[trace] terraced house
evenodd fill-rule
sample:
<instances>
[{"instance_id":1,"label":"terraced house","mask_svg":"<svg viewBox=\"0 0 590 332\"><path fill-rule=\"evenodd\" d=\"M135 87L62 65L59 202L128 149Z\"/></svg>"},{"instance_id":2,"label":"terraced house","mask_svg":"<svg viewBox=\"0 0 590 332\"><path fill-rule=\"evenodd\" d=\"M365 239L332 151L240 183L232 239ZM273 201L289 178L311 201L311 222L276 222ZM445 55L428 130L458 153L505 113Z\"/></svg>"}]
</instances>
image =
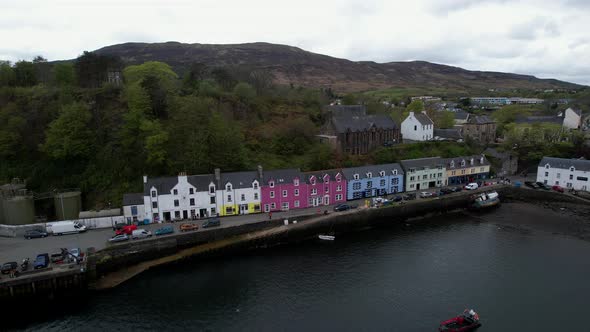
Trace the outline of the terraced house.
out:
<instances>
[{"instance_id":1,"label":"terraced house","mask_svg":"<svg viewBox=\"0 0 590 332\"><path fill-rule=\"evenodd\" d=\"M425 190L431 188L443 186L445 184L446 172L445 164L444 160L439 157L433 157L429 158L424 158L408 160L402 160L401 164L405 173L405 190L408 191Z\"/></svg>"},{"instance_id":2,"label":"terraced house","mask_svg":"<svg viewBox=\"0 0 590 332\"><path fill-rule=\"evenodd\" d=\"M261 213L261 195L260 180L257 171L234 172L228 173L220 173L220 169L215 169L215 178L217 185L216 196L217 204L219 207L219 214L223 216L244 214L257 213Z\"/></svg>"},{"instance_id":3,"label":"terraced house","mask_svg":"<svg viewBox=\"0 0 590 332\"><path fill-rule=\"evenodd\" d=\"M327 205L343 203L346 201L346 193L347 189L346 182L341 170L325 170L327 171L308 172L304 173L306 183L308 200L307 207L327 206Z\"/></svg>"},{"instance_id":4,"label":"terraced house","mask_svg":"<svg viewBox=\"0 0 590 332\"><path fill-rule=\"evenodd\" d=\"M476 182L489 178L490 164L484 155L476 155L472 156L451 158L445 159L446 169L446 177L447 179L445 185L455 185Z\"/></svg>"},{"instance_id":5,"label":"terraced house","mask_svg":"<svg viewBox=\"0 0 590 332\"><path fill-rule=\"evenodd\" d=\"M285 211L293 209L306 208L308 203L307 194L307 186L305 182L303 173L296 169L286 169L265 171L259 166L259 176L263 179L261 189L263 212L281 211Z\"/></svg>"},{"instance_id":6,"label":"terraced house","mask_svg":"<svg viewBox=\"0 0 590 332\"><path fill-rule=\"evenodd\" d=\"M538 166L537 177L537 182L542 182L553 187L554 185L570 189L586 191L590 191L590 160L578 159L571 159L547 157L543 157Z\"/></svg>"},{"instance_id":7,"label":"terraced house","mask_svg":"<svg viewBox=\"0 0 590 332\"><path fill-rule=\"evenodd\" d=\"M404 191L403 183L404 171L398 163L392 163L394 164L373 165L343 169L342 171L346 179L347 187L347 200L359 199L361 198L381 196Z\"/></svg>"}]
</instances>

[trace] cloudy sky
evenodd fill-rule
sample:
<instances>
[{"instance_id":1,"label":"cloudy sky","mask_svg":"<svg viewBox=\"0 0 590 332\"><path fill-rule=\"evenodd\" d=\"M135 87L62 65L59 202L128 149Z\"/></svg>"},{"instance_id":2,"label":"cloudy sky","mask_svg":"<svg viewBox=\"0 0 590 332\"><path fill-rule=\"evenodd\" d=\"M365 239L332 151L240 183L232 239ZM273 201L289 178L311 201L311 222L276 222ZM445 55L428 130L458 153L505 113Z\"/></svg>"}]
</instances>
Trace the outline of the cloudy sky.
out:
<instances>
[{"instance_id":1,"label":"cloudy sky","mask_svg":"<svg viewBox=\"0 0 590 332\"><path fill-rule=\"evenodd\" d=\"M554 78L590 85L590 0L326 0L302 0L292 1L270 0L161 0L56 0L52 1L20 0L0 0L0 59L15 61L41 55L51 60L75 58L85 50L93 50L109 45L131 41L142 42L178 41L188 43L237 43L261 41L292 45L314 52L352 60L370 60L378 62L421 60L458 66L472 70L487 70L530 74L544 78Z\"/></svg>"}]
</instances>

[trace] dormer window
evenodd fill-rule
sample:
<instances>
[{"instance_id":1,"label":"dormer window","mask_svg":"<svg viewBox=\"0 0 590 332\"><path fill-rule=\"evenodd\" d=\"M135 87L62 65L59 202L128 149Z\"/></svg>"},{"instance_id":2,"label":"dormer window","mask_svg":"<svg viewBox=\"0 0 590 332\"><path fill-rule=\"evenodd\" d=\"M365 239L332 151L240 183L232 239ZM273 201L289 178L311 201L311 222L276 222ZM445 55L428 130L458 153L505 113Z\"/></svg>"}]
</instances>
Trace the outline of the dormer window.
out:
<instances>
[{"instance_id":1,"label":"dormer window","mask_svg":"<svg viewBox=\"0 0 590 332\"><path fill-rule=\"evenodd\" d=\"M549 163L548 165L547 163L545 166L546 169L549 169L550 167Z\"/></svg>"},{"instance_id":2,"label":"dormer window","mask_svg":"<svg viewBox=\"0 0 590 332\"><path fill-rule=\"evenodd\" d=\"M380 173L379 173L381 177L385 176L385 172L384 171L380 171Z\"/></svg>"},{"instance_id":3,"label":"dormer window","mask_svg":"<svg viewBox=\"0 0 590 332\"><path fill-rule=\"evenodd\" d=\"M330 180L328 175L327 174L324 178L324 182L327 183L329 183L329 179Z\"/></svg>"},{"instance_id":4,"label":"dormer window","mask_svg":"<svg viewBox=\"0 0 590 332\"><path fill-rule=\"evenodd\" d=\"M178 190L177 189L173 189L173 193L174 195L178 195Z\"/></svg>"},{"instance_id":5,"label":"dormer window","mask_svg":"<svg viewBox=\"0 0 590 332\"><path fill-rule=\"evenodd\" d=\"M257 182L253 182L253 189L258 189L258 183Z\"/></svg>"},{"instance_id":6,"label":"dormer window","mask_svg":"<svg viewBox=\"0 0 590 332\"><path fill-rule=\"evenodd\" d=\"M570 166L570 171L574 172L573 171L575 170L573 166L571 168Z\"/></svg>"},{"instance_id":7,"label":"dormer window","mask_svg":"<svg viewBox=\"0 0 590 332\"><path fill-rule=\"evenodd\" d=\"M455 167L454 162L455 161L451 161L450 166L452 168L454 168Z\"/></svg>"},{"instance_id":8,"label":"dormer window","mask_svg":"<svg viewBox=\"0 0 590 332\"><path fill-rule=\"evenodd\" d=\"M470 160L470 165L474 165L474 160L472 157Z\"/></svg>"},{"instance_id":9,"label":"dormer window","mask_svg":"<svg viewBox=\"0 0 590 332\"><path fill-rule=\"evenodd\" d=\"M294 181L293 182L295 186L299 186L299 179L294 179Z\"/></svg>"},{"instance_id":10,"label":"dormer window","mask_svg":"<svg viewBox=\"0 0 590 332\"><path fill-rule=\"evenodd\" d=\"M484 159L483 155L480 159L480 164L483 164L484 163Z\"/></svg>"},{"instance_id":11,"label":"dormer window","mask_svg":"<svg viewBox=\"0 0 590 332\"><path fill-rule=\"evenodd\" d=\"M316 181L314 177L313 179L310 180L312 181L310 181L312 185L315 185L316 183Z\"/></svg>"},{"instance_id":12,"label":"dormer window","mask_svg":"<svg viewBox=\"0 0 590 332\"><path fill-rule=\"evenodd\" d=\"M231 191L232 189L232 188L231 184L227 184L226 187L226 191Z\"/></svg>"},{"instance_id":13,"label":"dormer window","mask_svg":"<svg viewBox=\"0 0 590 332\"><path fill-rule=\"evenodd\" d=\"M359 174L354 174L353 177L355 180L359 180Z\"/></svg>"},{"instance_id":14,"label":"dormer window","mask_svg":"<svg viewBox=\"0 0 590 332\"><path fill-rule=\"evenodd\" d=\"M209 187L209 192L212 194L216 193L215 192L215 185L214 187L213 185Z\"/></svg>"},{"instance_id":15,"label":"dormer window","mask_svg":"<svg viewBox=\"0 0 590 332\"><path fill-rule=\"evenodd\" d=\"M465 164L465 160L462 160L461 163L461 167L464 167L466 163Z\"/></svg>"},{"instance_id":16,"label":"dormer window","mask_svg":"<svg viewBox=\"0 0 590 332\"><path fill-rule=\"evenodd\" d=\"M270 181L269 183L269 187L272 188L274 188L274 181Z\"/></svg>"},{"instance_id":17,"label":"dormer window","mask_svg":"<svg viewBox=\"0 0 590 332\"><path fill-rule=\"evenodd\" d=\"M151 193L151 197L157 197L157 191L156 190L152 190Z\"/></svg>"},{"instance_id":18,"label":"dormer window","mask_svg":"<svg viewBox=\"0 0 590 332\"><path fill-rule=\"evenodd\" d=\"M370 172L367 173L367 178L372 178L372 173Z\"/></svg>"},{"instance_id":19,"label":"dormer window","mask_svg":"<svg viewBox=\"0 0 590 332\"><path fill-rule=\"evenodd\" d=\"M392 173L393 175L397 175L398 173L398 171L397 170L393 170Z\"/></svg>"}]
</instances>

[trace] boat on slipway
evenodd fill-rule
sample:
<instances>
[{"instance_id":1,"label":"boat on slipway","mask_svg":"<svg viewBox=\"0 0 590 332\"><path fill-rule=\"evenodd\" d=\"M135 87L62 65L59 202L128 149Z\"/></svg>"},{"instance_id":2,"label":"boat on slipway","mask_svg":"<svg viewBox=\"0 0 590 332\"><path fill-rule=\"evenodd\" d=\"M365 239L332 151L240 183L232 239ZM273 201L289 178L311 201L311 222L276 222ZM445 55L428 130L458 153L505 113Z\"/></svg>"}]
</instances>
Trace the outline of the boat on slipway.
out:
<instances>
[{"instance_id":1,"label":"boat on slipway","mask_svg":"<svg viewBox=\"0 0 590 332\"><path fill-rule=\"evenodd\" d=\"M476 194L471 205L472 208L477 209L481 209L493 207L499 205L500 202L499 195L496 191L493 191L489 192L484 192Z\"/></svg>"}]
</instances>

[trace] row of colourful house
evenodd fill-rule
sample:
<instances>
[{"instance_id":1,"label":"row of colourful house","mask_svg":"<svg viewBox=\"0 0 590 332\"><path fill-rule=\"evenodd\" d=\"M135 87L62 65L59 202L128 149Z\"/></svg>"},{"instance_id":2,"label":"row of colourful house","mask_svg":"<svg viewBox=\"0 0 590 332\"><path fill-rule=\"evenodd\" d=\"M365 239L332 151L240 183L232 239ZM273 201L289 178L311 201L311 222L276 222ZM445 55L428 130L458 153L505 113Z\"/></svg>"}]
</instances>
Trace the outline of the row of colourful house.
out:
<instances>
[{"instance_id":1,"label":"row of colourful house","mask_svg":"<svg viewBox=\"0 0 590 332\"><path fill-rule=\"evenodd\" d=\"M124 216L129 220L148 220L152 222L179 219L189 219L257 213L325 206L363 198L381 196L408 191L416 191L449 185L456 185L488 178L490 165L487 159L482 155L444 159L439 157L405 160L398 163L306 172L295 169L263 170L260 165L256 171L232 172L222 172L217 168L214 174L196 175L181 174L173 177L143 178L143 192L123 195Z\"/></svg>"}]
</instances>

